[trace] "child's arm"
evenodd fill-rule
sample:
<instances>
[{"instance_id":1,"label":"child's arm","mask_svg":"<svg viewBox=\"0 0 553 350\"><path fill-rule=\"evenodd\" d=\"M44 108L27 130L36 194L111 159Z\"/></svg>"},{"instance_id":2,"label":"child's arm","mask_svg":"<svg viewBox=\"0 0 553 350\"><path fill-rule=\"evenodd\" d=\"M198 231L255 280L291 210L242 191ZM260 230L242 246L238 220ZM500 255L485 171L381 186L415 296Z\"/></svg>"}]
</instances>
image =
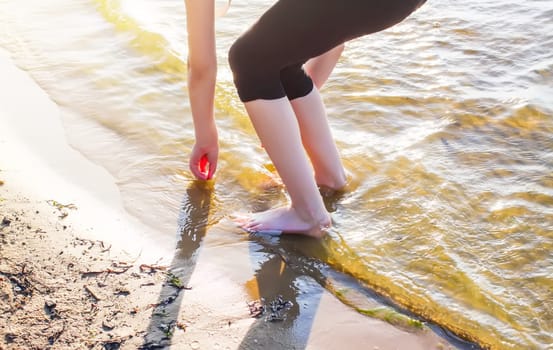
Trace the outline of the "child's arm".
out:
<instances>
[{"instance_id":1,"label":"child's arm","mask_svg":"<svg viewBox=\"0 0 553 350\"><path fill-rule=\"evenodd\" d=\"M188 88L195 133L195 142L189 162L190 169L196 178L206 180L212 177L216 170L218 155L218 135L213 113L214 94L217 66L215 47L214 0L185 0L187 15L188 47Z\"/></svg>"},{"instance_id":2,"label":"child's arm","mask_svg":"<svg viewBox=\"0 0 553 350\"><path fill-rule=\"evenodd\" d=\"M313 58L308 61L304 66L305 71L311 78L317 89L321 88L327 80L335 66L342 53L344 48L344 44L341 44L321 55Z\"/></svg>"}]
</instances>

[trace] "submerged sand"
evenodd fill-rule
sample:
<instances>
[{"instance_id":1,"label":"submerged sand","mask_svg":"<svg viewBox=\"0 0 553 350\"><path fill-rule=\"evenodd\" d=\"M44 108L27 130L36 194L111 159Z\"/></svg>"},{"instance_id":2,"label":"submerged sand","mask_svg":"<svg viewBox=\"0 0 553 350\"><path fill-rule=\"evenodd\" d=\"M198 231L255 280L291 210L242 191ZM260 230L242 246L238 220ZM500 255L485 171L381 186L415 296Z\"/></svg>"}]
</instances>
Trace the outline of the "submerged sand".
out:
<instances>
[{"instance_id":1,"label":"submerged sand","mask_svg":"<svg viewBox=\"0 0 553 350\"><path fill-rule=\"evenodd\" d=\"M16 67L4 53L0 53L0 250L0 349L339 349L446 349L454 347L425 326L421 329L398 327L384 321L362 315L341 302L312 278L301 276L292 268L283 247L277 243L272 250L253 249L248 237L229 234L222 227L186 241L156 240L155 230L124 212L114 179L105 170L90 162L67 145L57 107L30 77ZM282 293L282 320L270 310L270 302L275 302ZM287 306L287 291L293 291L294 303ZM189 191L203 191L203 184L192 184Z\"/></svg>"}]
</instances>

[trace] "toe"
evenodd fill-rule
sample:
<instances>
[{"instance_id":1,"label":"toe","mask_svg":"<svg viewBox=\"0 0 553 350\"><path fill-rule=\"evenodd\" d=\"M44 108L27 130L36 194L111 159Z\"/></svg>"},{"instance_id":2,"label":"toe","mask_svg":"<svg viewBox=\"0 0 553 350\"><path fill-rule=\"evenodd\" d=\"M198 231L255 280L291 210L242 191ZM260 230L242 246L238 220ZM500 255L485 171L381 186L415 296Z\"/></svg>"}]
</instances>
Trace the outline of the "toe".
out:
<instances>
[{"instance_id":1,"label":"toe","mask_svg":"<svg viewBox=\"0 0 553 350\"><path fill-rule=\"evenodd\" d=\"M230 219L237 224L241 226L247 224L252 221L252 219L251 214L243 213L237 213L230 215Z\"/></svg>"}]
</instances>

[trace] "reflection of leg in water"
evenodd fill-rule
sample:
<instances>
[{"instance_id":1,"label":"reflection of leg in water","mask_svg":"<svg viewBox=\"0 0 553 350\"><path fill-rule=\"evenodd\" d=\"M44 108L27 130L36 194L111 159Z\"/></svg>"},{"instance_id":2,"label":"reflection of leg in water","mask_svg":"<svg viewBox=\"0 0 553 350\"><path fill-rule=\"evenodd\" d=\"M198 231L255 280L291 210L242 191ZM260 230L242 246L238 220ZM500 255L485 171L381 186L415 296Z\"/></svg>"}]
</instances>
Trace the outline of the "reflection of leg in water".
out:
<instances>
[{"instance_id":1,"label":"reflection of leg in water","mask_svg":"<svg viewBox=\"0 0 553 350\"><path fill-rule=\"evenodd\" d=\"M206 233L209 220L210 207L213 188L209 183L194 181L188 188L181 205L178 223L178 232L180 237L166 281L163 286L157 303L152 312L151 320L144 338L144 343L141 349L160 349L170 346L171 338L178 321L178 315L184 290L188 283L194 270L199 249Z\"/></svg>"},{"instance_id":2,"label":"reflection of leg in water","mask_svg":"<svg viewBox=\"0 0 553 350\"><path fill-rule=\"evenodd\" d=\"M256 299L261 299L266 308L265 313L259 316L248 332L240 345L240 349L262 348L295 349L302 349L306 347L314 317L317 311L320 298L323 291L324 277L317 268L319 260L324 254L324 248L319 240L302 237L283 237L270 241L261 239L257 242L252 241L250 249L252 256L257 256L262 252L268 259L261 261L253 280L247 283L249 294ZM291 307L275 317L270 309L271 303L276 301L279 305L291 301ZM278 297L282 297L282 301L278 301Z\"/></svg>"},{"instance_id":3,"label":"reflection of leg in water","mask_svg":"<svg viewBox=\"0 0 553 350\"><path fill-rule=\"evenodd\" d=\"M197 251L206 233L209 222L209 218L211 199L213 192L213 188L211 183L201 182L193 182L187 190L187 193L181 205L178 222L178 231L180 238L177 248L175 258L183 260L185 262L193 257Z\"/></svg>"}]
</instances>

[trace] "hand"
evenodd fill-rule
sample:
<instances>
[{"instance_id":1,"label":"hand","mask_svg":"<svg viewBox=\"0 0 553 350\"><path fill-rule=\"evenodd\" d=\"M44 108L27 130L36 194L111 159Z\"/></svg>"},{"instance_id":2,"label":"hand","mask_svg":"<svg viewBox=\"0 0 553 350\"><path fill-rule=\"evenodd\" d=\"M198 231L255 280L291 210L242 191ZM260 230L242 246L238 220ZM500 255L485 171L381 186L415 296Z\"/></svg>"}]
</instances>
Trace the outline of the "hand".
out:
<instances>
[{"instance_id":1,"label":"hand","mask_svg":"<svg viewBox=\"0 0 553 350\"><path fill-rule=\"evenodd\" d=\"M217 167L218 153L218 146L215 142L215 145L207 146L200 146L197 144L194 145L191 156L190 155L189 167L191 171L196 178L200 180L208 180L212 179Z\"/></svg>"}]
</instances>

